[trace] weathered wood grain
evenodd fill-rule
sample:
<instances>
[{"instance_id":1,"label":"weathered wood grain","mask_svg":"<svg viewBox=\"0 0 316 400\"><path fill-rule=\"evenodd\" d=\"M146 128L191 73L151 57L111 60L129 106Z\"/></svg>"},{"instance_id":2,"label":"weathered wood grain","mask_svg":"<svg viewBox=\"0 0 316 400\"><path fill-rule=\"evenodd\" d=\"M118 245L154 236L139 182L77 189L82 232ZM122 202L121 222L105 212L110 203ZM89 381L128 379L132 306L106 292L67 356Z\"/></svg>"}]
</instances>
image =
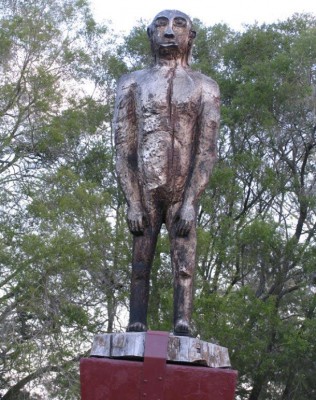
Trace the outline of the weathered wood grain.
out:
<instances>
[{"instance_id":1,"label":"weathered wood grain","mask_svg":"<svg viewBox=\"0 0 316 400\"><path fill-rule=\"evenodd\" d=\"M190 363L203 365L215 368L230 368L231 366L227 348L195 338L183 336L176 336L170 333L168 345L168 353L167 360L171 362ZM101 334L95 336L90 355L96 357L119 358L128 358L132 359L144 357L145 339L146 332L131 332L127 333L121 333Z\"/></svg>"}]
</instances>

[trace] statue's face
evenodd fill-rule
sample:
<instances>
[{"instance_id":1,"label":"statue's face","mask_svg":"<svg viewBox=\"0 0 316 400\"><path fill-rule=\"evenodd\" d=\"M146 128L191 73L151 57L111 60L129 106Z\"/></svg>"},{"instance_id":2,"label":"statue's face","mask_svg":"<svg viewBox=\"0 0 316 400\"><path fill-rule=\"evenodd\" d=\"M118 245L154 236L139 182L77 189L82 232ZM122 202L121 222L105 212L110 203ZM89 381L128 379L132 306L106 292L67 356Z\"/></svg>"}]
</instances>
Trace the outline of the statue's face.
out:
<instances>
[{"instance_id":1,"label":"statue's face","mask_svg":"<svg viewBox=\"0 0 316 400\"><path fill-rule=\"evenodd\" d=\"M151 39L154 53L159 55L159 57L166 58L170 58L184 55L188 53L189 49L189 44L195 36L195 32L191 31L191 21L187 15L178 11L171 11L167 10L158 14L153 21L149 29L149 35Z\"/></svg>"}]
</instances>

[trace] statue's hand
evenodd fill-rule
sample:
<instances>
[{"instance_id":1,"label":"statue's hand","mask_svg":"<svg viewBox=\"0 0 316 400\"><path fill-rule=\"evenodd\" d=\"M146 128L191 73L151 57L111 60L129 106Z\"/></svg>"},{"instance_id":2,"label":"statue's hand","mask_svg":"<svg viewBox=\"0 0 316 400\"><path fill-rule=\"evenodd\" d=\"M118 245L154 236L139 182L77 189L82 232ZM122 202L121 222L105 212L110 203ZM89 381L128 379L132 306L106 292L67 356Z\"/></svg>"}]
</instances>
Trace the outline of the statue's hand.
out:
<instances>
[{"instance_id":1,"label":"statue's hand","mask_svg":"<svg viewBox=\"0 0 316 400\"><path fill-rule=\"evenodd\" d=\"M127 212L127 220L129 229L132 234L137 235L142 235L144 231L144 229L147 224L147 219L146 214L141 204L140 203L136 203L130 205Z\"/></svg>"},{"instance_id":2,"label":"statue's hand","mask_svg":"<svg viewBox=\"0 0 316 400\"><path fill-rule=\"evenodd\" d=\"M178 213L175 220L176 224L176 232L178 236L180 236L184 237L188 235L192 227L195 222L196 216L196 212L194 206L190 204L190 205L183 204Z\"/></svg>"}]
</instances>

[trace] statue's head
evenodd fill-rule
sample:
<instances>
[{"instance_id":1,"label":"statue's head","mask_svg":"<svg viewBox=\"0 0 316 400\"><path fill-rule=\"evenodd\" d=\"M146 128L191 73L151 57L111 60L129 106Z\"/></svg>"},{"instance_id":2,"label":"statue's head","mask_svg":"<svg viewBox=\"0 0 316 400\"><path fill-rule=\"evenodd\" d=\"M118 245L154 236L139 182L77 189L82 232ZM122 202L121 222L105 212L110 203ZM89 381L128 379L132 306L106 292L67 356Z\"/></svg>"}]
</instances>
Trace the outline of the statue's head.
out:
<instances>
[{"instance_id":1,"label":"statue's head","mask_svg":"<svg viewBox=\"0 0 316 400\"><path fill-rule=\"evenodd\" d=\"M196 32L192 30L192 23L190 17L179 10L164 10L156 15L147 30L151 43L152 52L155 59L162 58L168 59L177 58L177 59L181 58L184 64L188 65L190 61L193 41L196 35Z\"/></svg>"}]
</instances>

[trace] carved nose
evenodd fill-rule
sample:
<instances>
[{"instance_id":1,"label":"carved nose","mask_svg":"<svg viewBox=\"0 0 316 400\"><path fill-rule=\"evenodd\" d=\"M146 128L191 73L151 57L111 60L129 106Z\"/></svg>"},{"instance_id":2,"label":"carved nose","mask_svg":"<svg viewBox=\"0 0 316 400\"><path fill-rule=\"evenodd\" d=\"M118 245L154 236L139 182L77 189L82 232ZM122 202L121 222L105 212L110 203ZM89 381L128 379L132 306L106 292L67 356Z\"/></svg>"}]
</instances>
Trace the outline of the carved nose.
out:
<instances>
[{"instance_id":1,"label":"carved nose","mask_svg":"<svg viewBox=\"0 0 316 400\"><path fill-rule=\"evenodd\" d=\"M164 34L165 37L168 38L174 38L174 33L171 27L168 27Z\"/></svg>"}]
</instances>

